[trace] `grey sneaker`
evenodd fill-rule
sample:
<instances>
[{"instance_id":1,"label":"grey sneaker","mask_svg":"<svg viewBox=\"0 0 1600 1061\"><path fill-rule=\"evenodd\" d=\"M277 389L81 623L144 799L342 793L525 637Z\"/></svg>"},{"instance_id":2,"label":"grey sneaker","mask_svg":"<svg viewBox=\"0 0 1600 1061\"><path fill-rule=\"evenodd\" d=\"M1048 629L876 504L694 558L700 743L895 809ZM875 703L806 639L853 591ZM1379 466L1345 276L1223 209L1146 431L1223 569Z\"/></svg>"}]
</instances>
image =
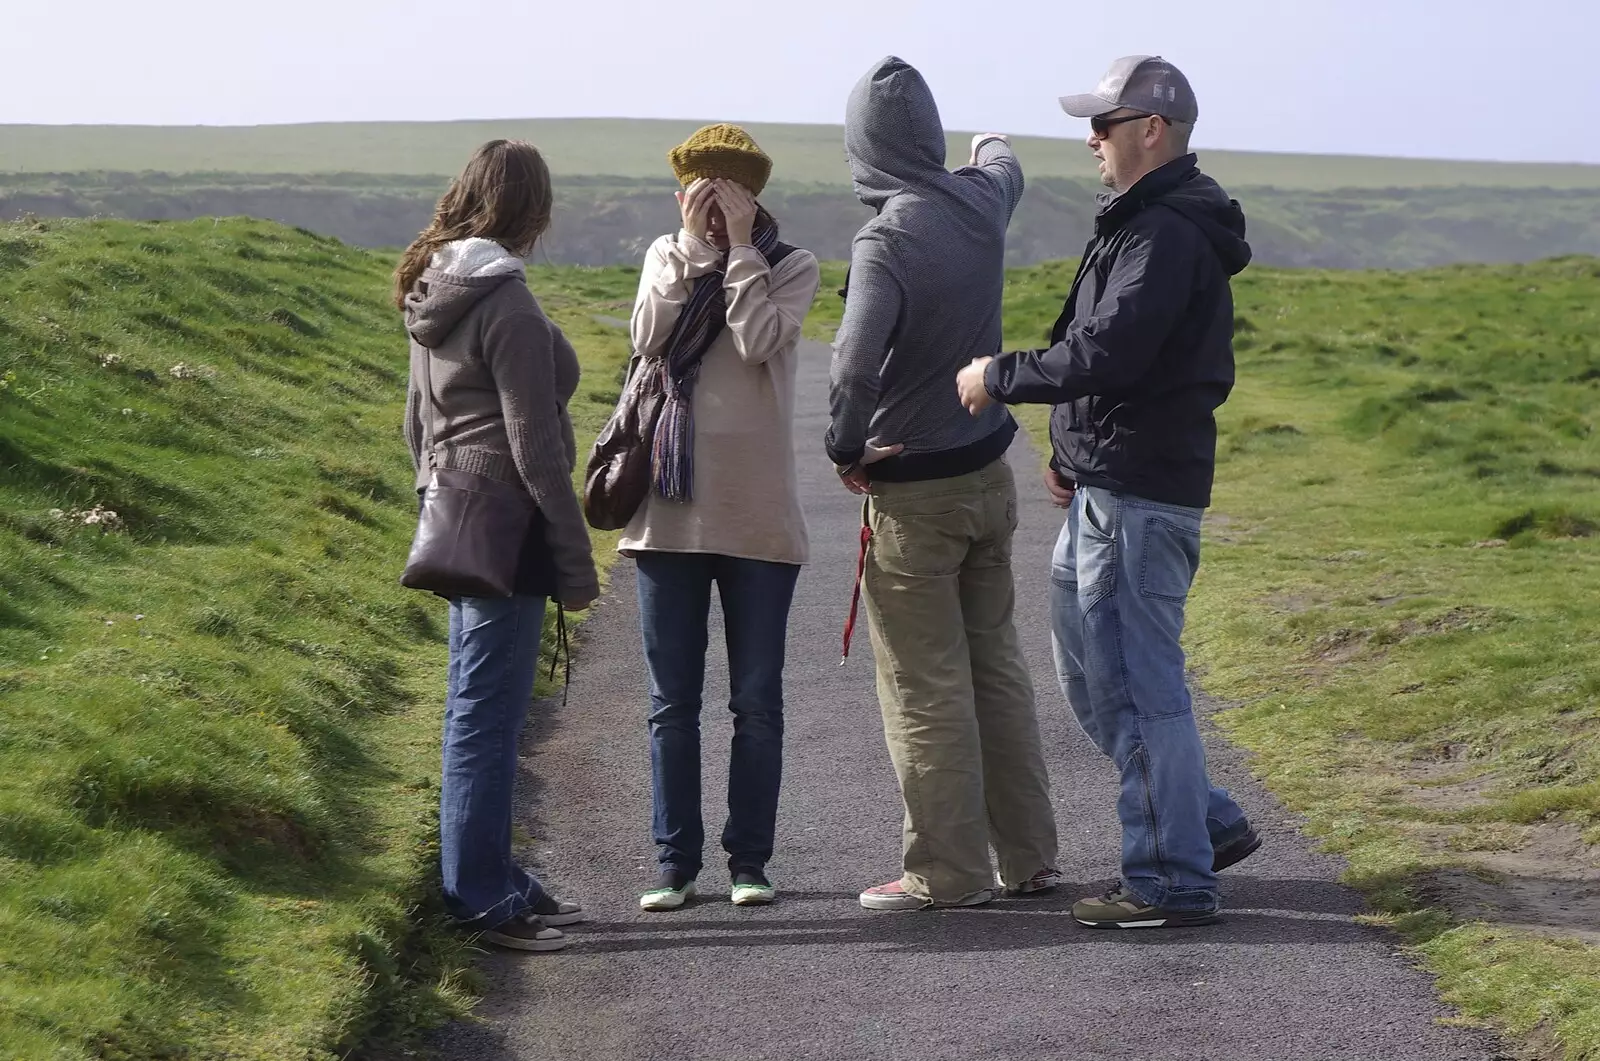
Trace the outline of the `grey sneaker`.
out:
<instances>
[{"instance_id":1,"label":"grey sneaker","mask_svg":"<svg viewBox=\"0 0 1600 1061\"><path fill-rule=\"evenodd\" d=\"M1233 838L1214 848L1213 872L1219 872L1244 860L1260 848L1262 841L1259 835L1250 824L1246 821L1241 832Z\"/></svg>"},{"instance_id":2,"label":"grey sneaker","mask_svg":"<svg viewBox=\"0 0 1600 1061\"><path fill-rule=\"evenodd\" d=\"M564 926L582 922L586 916L580 905L576 903L559 900L552 896L546 894L532 908L532 913L537 916L549 927Z\"/></svg>"},{"instance_id":3,"label":"grey sneaker","mask_svg":"<svg viewBox=\"0 0 1600 1061\"><path fill-rule=\"evenodd\" d=\"M1073 916L1080 924L1093 928L1149 928L1201 926L1217 922L1220 918L1216 911L1176 911L1148 905L1120 885L1103 896L1084 899L1073 905Z\"/></svg>"},{"instance_id":4,"label":"grey sneaker","mask_svg":"<svg viewBox=\"0 0 1600 1061\"><path fill-rule=\"evenodd\" d=\"M570 941L565 934L556 929L547 927L536 915L524 912L480 934L482 940L504 948L535 952L549 952L564 949Z\"/></svg>"}]
</instances>

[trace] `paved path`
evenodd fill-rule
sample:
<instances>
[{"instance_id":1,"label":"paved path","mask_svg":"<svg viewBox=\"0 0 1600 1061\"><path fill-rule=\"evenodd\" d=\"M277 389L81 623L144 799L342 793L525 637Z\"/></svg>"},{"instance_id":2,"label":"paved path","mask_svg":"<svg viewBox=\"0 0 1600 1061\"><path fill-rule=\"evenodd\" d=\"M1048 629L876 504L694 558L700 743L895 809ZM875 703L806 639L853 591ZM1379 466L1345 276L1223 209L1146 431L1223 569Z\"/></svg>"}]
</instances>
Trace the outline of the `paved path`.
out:
<instances>
[{"instance_id":1,"label":"paved path","mask_svg":"<svg viewBox=\"0 0 1600 1061\"><path fill-rule=\"evenodd\" d=\"M522 824L539 842L527 855L556 890L584 901L593 918L566 953L490 956L482 963L491 985L477 1024L454 1026L437 1040L441 1056L462 1061L829 1061L1027 1059L1162 1061L1487 1061L1504 1056L1489 1037L1436 1023L1447 1011L1388 937L1352 922L1361 901L1336 883L1339 862L1311 852L1289 816L1252 780L1238 751L1212 739L1213 775L1237 794L1268 842L1254 858L1224 875L1225 922L1210 928L1115 933L1085 930L1070 920L1069 903L1115 876L1114 774L1072 723L1052 677L1046 612L1047 562L1060 520L1026 473L1016 554L1020 624L1035 677L1069 884L1055 897L963 911L873 915L855 903L859 888L897 877L901 811L875 705L870 648L864 631L848 668L838 667L838 639L853 568L859 504L841 489L820 451L826 405L827 347L808 345L800 371L798 445L815 561L802 576L792 620L787 680L788 742L774 876L782 902L765 910L732 908L718 851L708 847L703 900L677 913L645 915L636 908L635 893L653 877L643 675L631 564L619 563L611 592L586 627L568 704L541 706L532 722L520 786ZM729 735L725 666L712 663L707 680L705 793L709 835L718 835ZM1025 443L1018 443L1018 469L1038 466Z\"/></svg>"}]
</instances>

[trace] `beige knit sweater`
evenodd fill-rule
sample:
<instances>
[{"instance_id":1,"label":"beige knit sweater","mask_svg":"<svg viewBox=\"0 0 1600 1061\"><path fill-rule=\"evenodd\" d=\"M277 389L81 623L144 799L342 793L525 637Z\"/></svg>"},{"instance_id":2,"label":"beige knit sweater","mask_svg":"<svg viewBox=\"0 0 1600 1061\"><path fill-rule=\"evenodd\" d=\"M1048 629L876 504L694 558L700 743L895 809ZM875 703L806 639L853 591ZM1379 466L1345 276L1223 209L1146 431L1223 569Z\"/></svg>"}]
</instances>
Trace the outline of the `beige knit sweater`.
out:
<instances>
[{"instance_id":1,"label":"beige knit sweater","mask_svg":"<svg viewBox=\"0 0 1600 1061\"><path fill-rule=\"evenodd\" d=\"M694 437L692 502L668 502L652 491L625 531L618 550L629 556L641 551L713 553L748 559L803 565L810 558L807 531L799 499L793 437L797 346L802 324L820 283L817 261L810 252L795 249L772 270L753 246L732 247L726 268L727 324L704 356L693 392ZM631 324L633 344L642 357L660 357L696 278L717 269L721 252L685 232L657 240L647 254Z\"/></svg>"}]
</instances>

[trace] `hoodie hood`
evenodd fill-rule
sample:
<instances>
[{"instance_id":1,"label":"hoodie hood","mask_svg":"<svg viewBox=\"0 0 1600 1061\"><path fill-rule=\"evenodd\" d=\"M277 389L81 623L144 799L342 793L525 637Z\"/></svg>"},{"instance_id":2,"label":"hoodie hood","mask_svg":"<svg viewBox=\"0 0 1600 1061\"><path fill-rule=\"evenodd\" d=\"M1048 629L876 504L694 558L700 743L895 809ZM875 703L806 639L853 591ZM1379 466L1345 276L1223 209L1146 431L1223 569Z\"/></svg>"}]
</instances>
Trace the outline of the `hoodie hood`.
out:
<instances>
[{"instance_id":1,"label":"hoodie hood","mask_svg":"<svg viewBox=\"0 0 1600 1061\"><path fill-rule=\"evenodd\" d=\"M1251 262L1252 251L1245 239L1246 227L1245 216L1238 202L1228 196L1218 183L1198 169L1196 155L1189 154L1166 164L1143 177L1123 195L1103 195L1096 229L1119 225L1139 209L1148 204L1159 204L1181 213L1199 228L1211 244L1228 274L1237 275Z\"/></svg>"},{"instance_id":2,"label":"hoodie hood","mask_svg":"<svg viewBox=\"0 0 1600 1061\"><path fill-rule=\"evenodd\" d=\"M1245 216L1237 200L1231 199L1212 178L1196 171L1194 176L1160 198L1161 204L1182 213L1200 228L1214 248L1228 274L1237 275L1251 262L1252 251L1245 239L1246 229Z\"/></svg>"},{"instance_id":3,"label":"hoodie hood","mask_svg":"<svg viewBox=\"0 0 1600 1061\"><path fill-rule=\"evenodd\" d=\"M848 100L845 123L845 147L857 196L863 204L880 211L891 197L909 188L932 185L946 178L946 137L931 91L918 71L898 57L889 56L874 66L855 86Z\"/></svg>"},{"instance_id":4,"label":"hoodie hood","mask_svg":"<svg viewBox=\"0 0 1600 1061\"><path fill-rule=\"evenodd\" d=\"M405 319L408 332L421 346L432 349L441 345L465 315L484 297L512 277L525 278L524 262L495 241L474 237L448 243L433 255L429 266L405 301Z\"/></svg>"}]
</instances>

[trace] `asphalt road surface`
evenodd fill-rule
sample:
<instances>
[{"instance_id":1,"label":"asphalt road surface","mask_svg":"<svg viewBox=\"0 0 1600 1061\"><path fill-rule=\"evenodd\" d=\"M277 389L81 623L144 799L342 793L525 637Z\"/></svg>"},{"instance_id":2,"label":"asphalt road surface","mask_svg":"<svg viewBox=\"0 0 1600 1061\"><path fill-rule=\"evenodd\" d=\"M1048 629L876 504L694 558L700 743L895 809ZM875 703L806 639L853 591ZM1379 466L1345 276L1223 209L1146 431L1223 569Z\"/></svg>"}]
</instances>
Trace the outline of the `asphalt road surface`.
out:
<instances>
[{"instance_id":1,"label":"asphalt road surface","mask_svg":"<svg viewBox=\"0 0 1600 1061\"><path fill-rule=\"evenodd\" d=\"M1353 922L1362 901L1336 882L1341 863L1311 850L1292 819L1251 777L1242 754L1208 733L1212 777L1234 791L1267 841L1261 852L1223 875L1224 922L1205 928L1114 932L1083 929L1069 917L1072 900L1099 891L1115 877L1119 842L1113 770L1075 727L1052 676L1047 615L1048 559L1061 522L1034 476L1037 460L1025 440L1013 452L1023 496L1015 554L1023 642L1035 677L1068 883L1049 899L1001 901L975 910L875 914L858 908L858 890L898 877L901 809L876 707L870 644L863 628L848 666L839 667L839 638L855 561L860 503L840 487L824 455L828 348L805 345L798 389L800 481L814 549L792 612L786 683L787 747L776 856L769 869L781 901L765 909L729 905L719 835L730 727L720 635L713 633L704 718L707 855L700 901L674 913L643 914L635 898L653 879L646 703L632 564L619 561L610 593L584 628L568 704L540 703L530 719L519 786L520 824L535 841L523 854L555 893L582 901L591 916L567 951L554 954L490 954L482 962L490 987L475 1022L450 1026L434 1040L440 1057L464 1061L816 1061L1030 1059L1162 1061L1486 1061L1509 1056L1492 1036L1439 1023L1450 1012L1389 936Z\"/></svg>"}]
</instances>

